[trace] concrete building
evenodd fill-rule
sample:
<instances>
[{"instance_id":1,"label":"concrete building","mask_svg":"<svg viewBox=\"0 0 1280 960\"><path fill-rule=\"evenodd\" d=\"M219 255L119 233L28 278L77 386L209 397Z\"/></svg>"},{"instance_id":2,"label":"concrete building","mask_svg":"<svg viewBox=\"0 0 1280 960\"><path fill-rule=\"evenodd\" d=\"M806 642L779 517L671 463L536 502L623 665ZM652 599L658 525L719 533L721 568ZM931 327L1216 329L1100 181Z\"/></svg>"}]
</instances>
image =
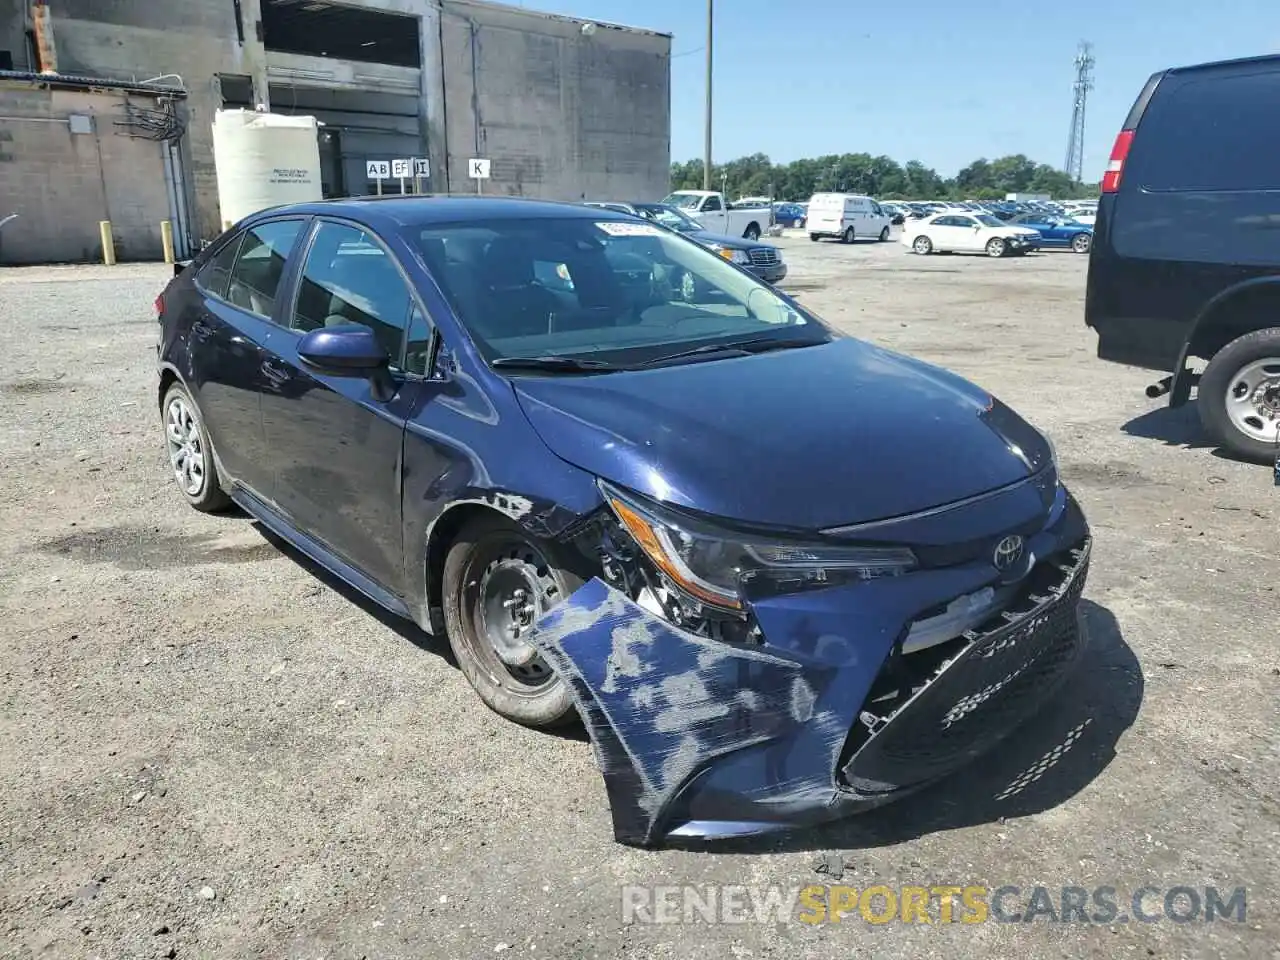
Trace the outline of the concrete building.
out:
<instances>
[{"instance_id":1,"label":"concrete building","mask_svg":"<svg viewBox=\"0 0 1280 960\"><path fill-rule=\"evenodd\" d=\"M670 35L644 30L594 23L474 0L48 0L59 74L181 89L180 112L186 130L179 147L187 239L211 238L221 228L210 127L217 108L264 105L274 112L315 115L324 125L321 134L322 181L327 195L361 195L376 189L366 178L366 160L421 156L432 161L426 189L436 192L475 190L466 162L476 156L492 161L485 192L563 199L614 197L657 198L666 193L669 176L670 94ZM10 67L9 81L42 84L32 48L30 0L0 0L0 70ZM0 121L0 136L25 137L28 126ZM7 115L5 91L0 88L0 119ZM0 220L7 214L0 192Z\"/></svg>"}]
</instances>

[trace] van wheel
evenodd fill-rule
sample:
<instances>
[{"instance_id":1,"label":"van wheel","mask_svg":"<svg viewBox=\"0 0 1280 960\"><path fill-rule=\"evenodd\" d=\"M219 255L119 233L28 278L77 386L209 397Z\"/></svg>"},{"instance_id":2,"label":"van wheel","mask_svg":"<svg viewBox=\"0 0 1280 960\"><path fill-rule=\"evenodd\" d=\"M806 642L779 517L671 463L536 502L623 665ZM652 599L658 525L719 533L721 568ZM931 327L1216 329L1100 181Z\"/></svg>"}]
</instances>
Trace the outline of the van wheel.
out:
<instances>
[{"instance_id":1,"label":"van wheel","mask_svg":"<svg viewBox=\"0 0 1280 960\"><path fill-rule=\"evenodd\" d=\"M926 236L918 236L913 242L912 248L915 253L919 255L929 255L933 250L933 246L931 240Z\"/></svg>"},{"instance_id":2,"label":"van wheel","mask_svg":"<svg viewBox=\"0 0 1280 960\"><path fill-rule=\"evenodd\" d=\"M761 235L760 227L755 223L751 223L747 228L743 235L747 240L755 241L759 239Z\"/></svg>"},{"instance_id":3,"label":"van wheel","mask_svg":"<svg viewBox=\"0 0 1280 960\"><path fill-rule=\"evenodd\" d=\"M851 225L844 233L842 239L844 243L851 244L855 242L856 238L856 234L854 229Z\"/></svg>"},{"instance_id":4,"label":"van wheel","mask_svg":"<svg viewBox=\"0 0 1280 960\"><path fill-rule=\"evenodd\" d=\"M816 242L820 239L818 234L814 233L810 233L809 238L812 242Z\"/></svg>"},{"instance_id":5,"label":"van wheel","mask_svg":"<svg viewBox=\"0 0 1280 960\"><path fill-rule=\"evenodd\" d=\"M889 240L890 236L890 229L886 225L882 230L879 236L879 242L885 242Z\"/></svg>"},{"instance_id":6,"label":"van wheel","mask_svg":"<svg viewBox=\"0 0 1280 960\"><path fill-rule=\"evenodd\" d=\"M1197 406L1204 427L1214 441L1233 454L1245 460L1262 463L1275 463L1280 441L1280 327L1252 332L1234 340L1214 355L1201 376L1197 397Z\"/></svg>"}]
</instances>

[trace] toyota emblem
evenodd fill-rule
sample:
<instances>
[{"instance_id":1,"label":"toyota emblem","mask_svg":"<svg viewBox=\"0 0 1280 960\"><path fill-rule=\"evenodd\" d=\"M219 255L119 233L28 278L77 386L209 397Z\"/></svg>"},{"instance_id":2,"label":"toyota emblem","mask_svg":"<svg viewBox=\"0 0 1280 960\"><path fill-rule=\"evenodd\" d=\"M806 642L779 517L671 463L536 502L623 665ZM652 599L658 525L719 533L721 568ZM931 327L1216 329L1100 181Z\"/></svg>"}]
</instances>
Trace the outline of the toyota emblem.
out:
<instances>
[{"instance_id":1,"label":"toyota emblem","mask_svg":"<svg viewBox=\"0 0 1280 960\"><path fill-rule=\"evenodd\" d=\"M1024 538L1015 534L1004 538L996 545L993 555L993 563L997 570L1002 572L1010 570L1022 558L1024 551Z\"/></svg>"}]
</instances>

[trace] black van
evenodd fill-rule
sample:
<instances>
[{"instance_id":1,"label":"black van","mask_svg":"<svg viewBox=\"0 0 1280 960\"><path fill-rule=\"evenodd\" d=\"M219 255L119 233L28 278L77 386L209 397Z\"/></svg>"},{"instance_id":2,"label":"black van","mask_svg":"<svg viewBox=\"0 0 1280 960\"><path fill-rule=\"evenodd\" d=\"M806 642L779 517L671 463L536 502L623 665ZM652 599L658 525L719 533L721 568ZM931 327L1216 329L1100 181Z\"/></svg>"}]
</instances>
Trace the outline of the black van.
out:
<instances>
[{"instance_id":1,"label":"black van","mask_svg":"<svg viewBox=\"0 0 1280 960\"><path fill-rule=\"evenodd\" d=\"M1225 450L1247 459L1273 463L1280 448L1280 55L1170 69L1151 76L1119 132L1104 176L1088 276L1085 322L1097 332L1099 357L1169 374L1146 390L1152 398L1168 393L1171 407L1187 403L1193 387L1204 428ZM1200 374L1190 368L1195 358L1209 361Z\"/></svg>"}]
</instances>

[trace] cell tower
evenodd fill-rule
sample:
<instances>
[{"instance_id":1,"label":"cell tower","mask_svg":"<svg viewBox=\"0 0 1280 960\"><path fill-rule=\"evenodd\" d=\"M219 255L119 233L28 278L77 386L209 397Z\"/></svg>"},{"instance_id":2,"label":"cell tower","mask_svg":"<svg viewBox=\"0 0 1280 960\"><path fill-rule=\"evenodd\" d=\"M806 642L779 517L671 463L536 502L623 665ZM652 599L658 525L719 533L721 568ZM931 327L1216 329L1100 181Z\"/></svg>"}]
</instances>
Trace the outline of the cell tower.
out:
<instances>
[{"instance_id":1,"label":"cell tower","mask_svg":"<svg viewBox=\"0 0 1280 960\"><path fill-rule=\"evenodd\" d=\"M1083 180L1083 162L1087 99L1089 93L1093 88L1093 69L1096 61L1092 53L1092 43L1085 41L1080 41L1074 62L1075 78L1073 86L1073 110L1064 170L1077 184Z\"/></svg>"}]
</instances>

